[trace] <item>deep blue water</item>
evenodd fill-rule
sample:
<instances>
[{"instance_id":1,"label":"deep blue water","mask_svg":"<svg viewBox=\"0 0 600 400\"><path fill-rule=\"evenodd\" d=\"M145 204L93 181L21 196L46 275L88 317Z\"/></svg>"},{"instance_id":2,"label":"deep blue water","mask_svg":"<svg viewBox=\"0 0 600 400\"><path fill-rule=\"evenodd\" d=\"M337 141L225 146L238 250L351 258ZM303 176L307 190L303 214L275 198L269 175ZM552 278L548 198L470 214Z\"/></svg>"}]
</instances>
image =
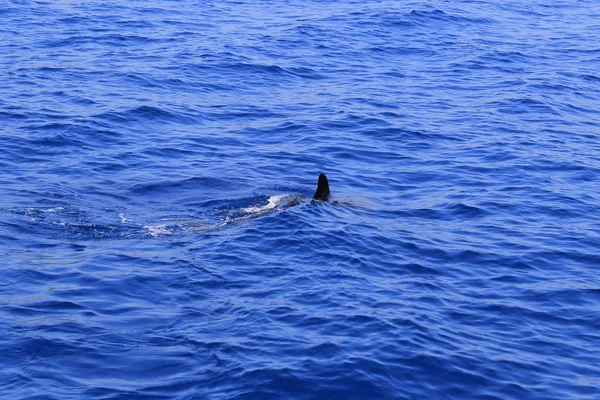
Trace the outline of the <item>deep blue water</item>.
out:
<instances>
[{"instance_id":1,"label":"deep blue water","mask_svg":"<svg viewBox=\"0 0 600 400\"><path fill-rule=\"evenodd\" d=\"M0 398L15 399L600 399L600 10L597 1L279 1L63 1L21 1L3 2L0 17ZM328 203L304 201L289 208L288 195L312 196L320 172L328 174L333 198Z\"/></svg>"}]
</instances>

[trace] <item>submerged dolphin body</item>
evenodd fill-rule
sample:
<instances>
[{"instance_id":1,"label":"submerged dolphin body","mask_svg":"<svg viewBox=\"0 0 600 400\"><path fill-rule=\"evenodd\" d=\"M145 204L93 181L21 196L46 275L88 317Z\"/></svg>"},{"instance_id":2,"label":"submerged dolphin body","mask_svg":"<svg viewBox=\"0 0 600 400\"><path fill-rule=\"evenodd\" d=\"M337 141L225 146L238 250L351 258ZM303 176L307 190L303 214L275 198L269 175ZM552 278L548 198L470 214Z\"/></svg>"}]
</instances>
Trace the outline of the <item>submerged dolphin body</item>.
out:
<instances>
[{"instance_id":1,"label":"submerged dolphin body","mask_svg":"<svg viewBox=\"0 0 600 400\"><path fill-rule=\"evenodd\" d=\"M197 232L209 232L219 229L224 226L257 218L261 216L281 211L305 203L316 201L328 201L331 195L328 180L325 174L321 173L318 179L318 185L315 193L312 198L303 195L295 194L297 195L290 194L274 195L268 198L268 204L264 205L256 205L244 208L238 211L237 215L229 217L223 222L215 224L208 224L198 221L186 221L183 224Z\"/></svg>"},{"instance_id":2,"label":"submerged dolphin body","mask_svg":"<svg viewBox=\"0 0 600 400\"><path fill-rule=\"evenodd\" d=\"M269 197L269 204L265 206L257 208L255 207L246 208L245 211L262 211L279 208L284 209L298 205L302 203L307 203L315 200L328 201L331 195L328 180L325 174L321 173L318 179L318 185L315 193L312 198L302 195L280 195Z\"/></svg>"},{"instance_id":3,"label":"submerged dolphin body","mask_svg":"<svg viewBox=\"0 0 600 400\"><path fill-rule=\"evenodd\" d=\"M318 179L318 185L315 193L311 199L303 195L290 195L279 197L279 207L280 205L283 209L298 205L301 203L306 203L312 200L328 201L330 197L330 190L328 180L325 174L321 173ZM271 203L271 199L269 199L270 205Z\"/></svg>"},{"instance_id":4,"label":"submerged dolphin body","mask_svg":"<svg viewBox=\"0 0 600 400\"><path fill-rule=\"evenodd\" d=\"M318 185L315 193L312 198L302 195L297 194L295 195L288 194L271 196L268 200L268 204L263 206L255 206L244 208L243 211L250 214L254 217L266 213L289 208L298 205L302 203L306 203L317 200L322 201L328 201L331 195L328 180L325 174L321 173L318 180Z\"/></svg>"}]
</instances>

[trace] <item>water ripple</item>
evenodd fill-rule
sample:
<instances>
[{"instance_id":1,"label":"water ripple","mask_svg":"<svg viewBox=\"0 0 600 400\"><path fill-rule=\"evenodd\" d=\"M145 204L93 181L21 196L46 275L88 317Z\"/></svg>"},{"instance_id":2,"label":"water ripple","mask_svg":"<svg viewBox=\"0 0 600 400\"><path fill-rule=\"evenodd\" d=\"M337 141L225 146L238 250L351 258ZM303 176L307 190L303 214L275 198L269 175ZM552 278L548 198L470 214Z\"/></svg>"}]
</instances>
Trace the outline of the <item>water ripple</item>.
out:
<instances>
[{"instance_id":1,"label":"water ripple","mask_svg":"<svg viewBox=\"0 0 600 400\"><path fill-rule=\"evenodd\" d=\"M599 338L600 281L596 275L600 237L598 209L600 167L597 9L591 3L566 0L554 3L507 1L429 2L207 2L195 5L178 2L11 2L0 10L3 96L0 100L0 254L3 258L0 285L0 380L5 398L282 398L594 399L600 397ZM310 201L320 172L328 174L332 195L330 203Z\"/></svg>"}]
</instances>

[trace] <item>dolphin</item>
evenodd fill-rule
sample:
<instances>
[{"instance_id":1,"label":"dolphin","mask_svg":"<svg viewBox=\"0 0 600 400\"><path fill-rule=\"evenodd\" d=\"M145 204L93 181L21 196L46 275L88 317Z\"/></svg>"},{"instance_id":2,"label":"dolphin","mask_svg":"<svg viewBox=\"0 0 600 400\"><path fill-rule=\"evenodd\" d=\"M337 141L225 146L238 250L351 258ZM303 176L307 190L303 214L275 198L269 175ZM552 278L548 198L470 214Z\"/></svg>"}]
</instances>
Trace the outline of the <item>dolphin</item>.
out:
<instances>
[{"instance_id":1,"label":"dolphin","mask_svg":"<svg viewBox=\"0 0 600 400\"><path fill-rule=\"evenodd\" d=\"M331 195L328 180L325 174L322 173L319 175L317 188L312 198L299 194L293 194L277 195L271 196L268 200L268 204L263 206L253 206L245 208L241 211L252 214L256 216L260 214L277 210L286 209L300 204L318 200L319 201L328 201Z\"/></svg>"},{"instance_id":2,"label":"dolphin","mask_svg":"<svg viewBox=\"0 0 600 400\"><path fill-rule=\"evenodd\" d=\"M300 204L317 201L321 201L325 202L329 201L331 195L328 180L325 174L322 173L319 175L317 188L312 198L298 194L293 194L273 195L268 200L268 204L264 205L256 205L244 208L238 211L238 215L227 219L221 223L213 224L209 224L199 221L183 221L181 224L193 229L195 232L210 232L231 224L252 219L268 214L281 211ZM154 233L150 232L151 236ZM158 228L165 228L163 226ZM149 229L150 227L144 227Z\"/></svg>"},{"instance_id":3,"label":"dolphin","mask_svg":"<svg viewBox=\"0 0 600 400\"><path fill-rule=\"evenodd\" d=\"M292 195L272 196L269 200L269 204L259 209L262 211L266 209L277 208L285 209L304 203L317 200L327 202L331 196L328 180L325 174L322 173L319 175L317 188L312 198L300 194ZM257 208L249 208L255 210Z\"/></svg>"}]
</instances>

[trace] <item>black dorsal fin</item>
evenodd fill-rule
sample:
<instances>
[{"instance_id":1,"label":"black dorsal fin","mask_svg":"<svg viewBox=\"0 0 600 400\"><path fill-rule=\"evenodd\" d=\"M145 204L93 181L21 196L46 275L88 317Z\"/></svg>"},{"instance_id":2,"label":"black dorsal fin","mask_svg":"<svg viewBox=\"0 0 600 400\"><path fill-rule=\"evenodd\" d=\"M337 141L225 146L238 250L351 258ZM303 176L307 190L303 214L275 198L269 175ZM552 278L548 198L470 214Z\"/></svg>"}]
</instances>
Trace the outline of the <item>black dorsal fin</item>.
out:
<instances>
[{"instance_id":1,"label":"black dorsal fin","mask_svg":"<svg viewBox=\"0 0 600 400\"><path fill-rule=\"evenodd\" d=\"M329 199L330 195L330 191L327 176L326 178L325 174L321 173L319 176L318 181L318 186L316 191L313 197L313 199L326 201Z\"/></svg>"}]
</instances>

